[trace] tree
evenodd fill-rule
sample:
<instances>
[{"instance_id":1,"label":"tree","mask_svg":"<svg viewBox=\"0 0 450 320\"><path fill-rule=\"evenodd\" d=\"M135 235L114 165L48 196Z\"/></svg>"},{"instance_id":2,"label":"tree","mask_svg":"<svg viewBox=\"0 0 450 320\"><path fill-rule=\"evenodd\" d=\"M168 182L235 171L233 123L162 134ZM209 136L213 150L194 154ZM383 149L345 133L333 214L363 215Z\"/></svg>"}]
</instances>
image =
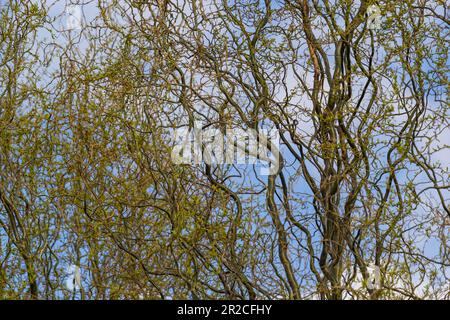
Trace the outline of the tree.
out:
<instances>
[{"instance_id":1,"label":"tree","mask_svg":"<svg viewBox=\"0 0 450 320\"><path fill-rule=\"evenodd\" d=\"M449 200L448 145L440 141L448 134L448 18L443 1L323 1L313 0L281 1L145 1L112 0L88 5L96 13L76 30L60 30L48 8L10 2L4 6L1 23L12 26L2 33L0 80L4 89L1 102L1 164L0 255L2 263L0 295L23 299L25 287L33 298L116 299L120 298L267 299L387 299L448 298L449 225L450 213ZM279 131L280 139L279 169L269 175L260 174L258 165L208 163L178 164L171 161L174 129L193 128L197 122L205 129L212 128L226 136L228 129L262 131L262 127ZM62 287L64 267L71 263L81 266L83 289L74 295ZM382 28L375 31L367 20L367 9L375 4L381 12ZM51 34L45 41L36 42L37 29ZM371 283L379 269L379 283ZM33 76L38 70L44 75L39 79Z\"/></svg>"}]
</instances>

